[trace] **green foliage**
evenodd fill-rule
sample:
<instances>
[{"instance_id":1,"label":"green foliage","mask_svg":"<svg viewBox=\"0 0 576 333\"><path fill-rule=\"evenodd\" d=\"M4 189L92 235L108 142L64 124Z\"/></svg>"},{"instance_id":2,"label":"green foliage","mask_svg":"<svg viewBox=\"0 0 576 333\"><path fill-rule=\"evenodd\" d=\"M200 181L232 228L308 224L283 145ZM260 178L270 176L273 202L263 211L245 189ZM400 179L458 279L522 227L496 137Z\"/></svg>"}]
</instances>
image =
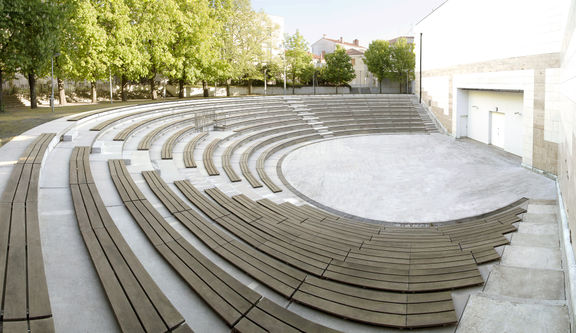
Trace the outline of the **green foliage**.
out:
<instances>
[{"instance_id":1,"label":"green foliage","mask_svg":"<svg viewBox=\"0 0 576 333\"><path fill-rule=\"evenodd\" d=\"M315 65L311 63L302 69L300 77L300 83L308 85L312 85L313 83L314 78L315 78L317 82L319 77L320 71L320 69L315 66Z\"/></svg>"},{"instance_id":2,"label":"green foliage","mask_svg":"<svg viewBox=\"0 0 576 333\"><path fill-rule=\"evenodd\" d=\"M171 47L174 57L173 61L163 73L169 78L180 80L183 82L194 82L200 79L203 73L206 76L213 75L209 68L216 65L217 54L215 44L215 35L218 27L214 13L217 10L209 7L207 2L202 0L175 0L178 7L178 11L176 15L174 24L175 38Z\"/></svg>"},{"instance_id":3,"label":"green foliage","mask_svg":"<svg viewBox=\"0 0 576 333\"><path fill-rule=\"evenodd\" d=\"M326 66L323 75L324 79L328 82L333 84L337 86L347 83L354 79L356 75L352 65L350 56L346 52L343 48L337 47L335 51L325 56L326 62Z\"/></svg>"},{"instance_id":4,"label":"green foliage","mask_svg":"<svg viewBox=\"0 0 576 333\"><path fill-rule=\"evenodd\" d=\"M57 52L64 20L64 13L68 7L68 2L52 0L13 0L9 2L2 2L0 13L0 71L10 75L17 71L28 76L30 85L31 107L36 108L35 82L36 77L46 75L49 71L52 56Z\"/></svg>"},{"instance_id":5,"label":"green foliage","mask_svg":"<svg viewBox=\"0 0 576 333\"><path fill-rule=\"evenodd\" d=\"M221 58L225 62L220 66L222 70L220 74L225 78L235 80L244 79L248 80L257 79L263 79L263 74L258 69L257 64L267 62L266 55L263 49L263 44L270 36L272 32L275 28L264 13L257 13L252 10L248 0L230 0L226 7L225 6L220 14L222 21L220 36Z\"/></svg>"},{"instance_id":6,"label":"green foliage","mask_svg":"<svg viewBox=\"0 0 576 333\"><path fill-rule=\"evenodd\" d=\"M381 93L382 83L383 79L387 77L392 70L391 52L389 42L382 40L375 40L369 44L368 48L364 54L364 61L368 69L373 75L377 77L380 83L380 91Z\"/></svg>"},{"instance_id":7,"label":"green foliage","mask_svg":"<svg viewBox=\"0 0 576 333\"><path fill-rule=\"evenodd\" d=\"M5 3L4 14L9 16L10 26L13 28L11 36L10 47L13 54L8 61L13 67L17 68L19 72L27 74L31 73L42 76L48 74L50 67L50 58L58 51L59 39L59 33L62 23L59 19L63 5L56 1L28 0L18 0Z\"/></svg>"},{"instance_id":8,"label":"green foliage","mask_svg":"<svg viewBox=\"0 0 576 333\"><path fill-rule=\"evenodd\" d=\"M401 83L406 83L406 80L410 80L414 79L414 70L415 62L414 45L408 43L405 39L401 39L391 45L386 41L378 40L374 41L369 45L368 49L364 54L364 59L369 71L375 75L381 83L384 78L388 78Z\"/></svg>"},{"instance_id":9,"label":"green foliage","mask_svg":"<svg viewBox=\"0 0 576 333\"><path fill-rule=\"evenodd\" d=\"M98 20L99 15L98 8L94 6L93 2L89 0L79 0L71 8L70 22L66 26L63 35L61 54L57 61L58 65L58 76L79 80L87 80L91 82L108 77L109 62L110 62L107 52L107 34L104 28Z\"/></svg>"},{"instance_id":10,"label":"green foliage","mask_svg":"<svg viewBox=\"0 0 576 333\"><path fill-rule=\"evenodd\" d=\"M415 59L414 48L414 44L407 43L406 39L401 39L391 46L391 51L392 67L390 76L389 76L392 80L400 82L401 86L409 81L414 79Z\"/></svg>"},{"instance_id":11,"label":"green foliage","mask_svg":"<svg viewBox=\"0 0 576 333\"><path fill-rule=\"evenodd\" d=\"M272 59L271 54L264 51L263 46L278 28L264 14L253 11L249 0L20 0L0 1L0 81L17 72L33 77L49 74L51 57L58 52L62 54L55 61L55 71L58 78L94 81L107 79L110 73L122 79L123 83L130 81L150 82L153 90L156 75L160 74L181 84L203 82L264 79L262 68L266 65L269 78L277 76L279 72L278 59Z\"/></svg>"},{"instance_id":12,"label":"green foliage","mask_svg":"<svg viewBox=\"0 0 576 333\"><path fill-rule=\"evenodd\" d=\"M308 44L302 35L297 30L295 34L291 36L287 35L286 38L286 49L285 54L287 66L287 75L292 79L292 83L295 84L297 80L301 80L304 73L311 63L313 58L309 51L309 47Z\"/></svg>"},{"instance_id":13,"label":"green foliage","mask_svg":"<svg viewBox=\"0 0 576 333\"><path fill-rule=\"evenodd\" d=\"M146 45L142 39L140 31L144 22L141 13L144 4L137 0L110 0L103 2L98 2L98 14L100 19L100 23L104 29L108 37L106 40L106 52L109 62L113 74L124 77L129 80L138 80L139 78L148 76L149 70L150 59L147 53Z\"/></svg>"}]
</instances>

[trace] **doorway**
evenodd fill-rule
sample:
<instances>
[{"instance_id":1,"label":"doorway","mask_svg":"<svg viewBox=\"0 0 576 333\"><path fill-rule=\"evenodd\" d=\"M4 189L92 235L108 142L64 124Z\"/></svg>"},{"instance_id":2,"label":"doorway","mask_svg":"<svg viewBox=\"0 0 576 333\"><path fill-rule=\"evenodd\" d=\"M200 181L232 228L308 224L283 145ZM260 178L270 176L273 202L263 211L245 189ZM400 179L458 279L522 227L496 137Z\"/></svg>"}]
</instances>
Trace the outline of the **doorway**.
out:
<instances>
[{"instance_id":1,"label":"doorway","mask_svg":"<svg viewBox=\"0 0 576 333\"><path fill-rule=\"evenodd\" d=\"M506 123L506 115L503 113L495 111L490 111L490 144L498 147L504 149L505 142L506 142L505 138L506 128L505 129Z\"/></svg>"}]
</instances>

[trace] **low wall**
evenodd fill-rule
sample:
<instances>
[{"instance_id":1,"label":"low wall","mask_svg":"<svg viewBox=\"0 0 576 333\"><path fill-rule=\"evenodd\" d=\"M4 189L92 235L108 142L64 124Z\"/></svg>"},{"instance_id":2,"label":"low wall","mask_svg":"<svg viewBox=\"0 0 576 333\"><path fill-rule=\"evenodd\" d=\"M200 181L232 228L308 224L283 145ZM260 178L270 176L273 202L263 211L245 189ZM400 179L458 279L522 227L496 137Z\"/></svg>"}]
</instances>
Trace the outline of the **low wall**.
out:
<instances>
[{"instance_id":1,"label":"low wall","mask_svg":"<svg viewBox=\"0 0 576 333\"><path fill-rule=\"evenodd\" d=\"M287 87L286 92L287 95L311 95L315 93L318 94L336 94L336 87L327 87L323 86L314 88L310 86L306 86L304 87L300 87L294 88L294 93L292 87ZM203 89L198 87L185 87L184 97L188 97L203 96ZM230 89L231 96L239 96L248 95L249 93L248 87L236 86L232 86ZM213 87L209 87L209 96L226 96L226 87ZM273 87L267 87L266 91L266 95L284 95L284 87L271 86ZM264 88L259 86L257 87L252 87L252 95L265 95ZM350 87L338 87L338 94L350 94ZM167 91L171 92L172 95L177 95L177 88L173 86L167 86Z\"/></svg>"}]
</instances>

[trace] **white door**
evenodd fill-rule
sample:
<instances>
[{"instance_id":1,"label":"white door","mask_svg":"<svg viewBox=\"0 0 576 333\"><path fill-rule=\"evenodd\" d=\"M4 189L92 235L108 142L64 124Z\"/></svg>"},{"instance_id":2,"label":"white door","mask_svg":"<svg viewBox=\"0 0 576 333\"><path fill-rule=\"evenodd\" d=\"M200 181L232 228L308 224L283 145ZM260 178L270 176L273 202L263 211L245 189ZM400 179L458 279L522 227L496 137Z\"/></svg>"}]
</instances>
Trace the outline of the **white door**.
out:
<instances>
[{"instance_id":1,"label":"white door","mask_svg":"<svg viewBox=\"0 0 576 333\"><path fill-rule=\"evenodd\" d=\"M490 143L495 146L502 148L504 148L505 142L505 130L506 118L504 113L498 112L490 112L491 118L491 123L490 129L491 133L490 138L491 138Z\"/></svg>"}]
</instances>

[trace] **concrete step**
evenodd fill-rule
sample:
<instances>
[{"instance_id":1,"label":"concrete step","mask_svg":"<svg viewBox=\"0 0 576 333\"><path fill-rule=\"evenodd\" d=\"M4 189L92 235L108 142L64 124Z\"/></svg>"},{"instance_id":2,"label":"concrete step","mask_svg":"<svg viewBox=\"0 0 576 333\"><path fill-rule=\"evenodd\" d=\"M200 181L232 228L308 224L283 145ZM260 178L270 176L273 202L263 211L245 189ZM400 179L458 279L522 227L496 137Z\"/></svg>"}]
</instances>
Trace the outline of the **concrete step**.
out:
<instances>
[{"instance_id":1,"label":"concrete step","mask_svg":"<svg viewBox=\"0 0 576 333\"><path fill-rule=\"evenodd\" d=\"M541 304L523 303L505 299L497 299L485 294L479 294L471 296L457 329L456 333L483 332L505 332L509 333L546 332L570 332L570 322L568 309L566 305L552 304Z\"/></svg>"},{"instance_id":2,"label":"concrete step","mask_svg":"<svg viewBox=\"0 0 576 333\"><path fill-rule=\"evenodd\" d=\"M505 248L501 261L501 265L529 268L557 270L562 270L562 257L559 249L525 246L516 246L512 245Z\"/></svg>"},{"instance_id":3,"label":"concrete step","mask_svg":"<svg viewBox=\"0 0 576 333\"><path fill-rule=\"evenodd\" d=\"M493 295L498 295L519 298L546 300L565 300L564 277L564 271L548 270L520 267L513 267L501 265L495 265L489 277L484 290L486 294Z\"/></svg>"}]
</instances>

